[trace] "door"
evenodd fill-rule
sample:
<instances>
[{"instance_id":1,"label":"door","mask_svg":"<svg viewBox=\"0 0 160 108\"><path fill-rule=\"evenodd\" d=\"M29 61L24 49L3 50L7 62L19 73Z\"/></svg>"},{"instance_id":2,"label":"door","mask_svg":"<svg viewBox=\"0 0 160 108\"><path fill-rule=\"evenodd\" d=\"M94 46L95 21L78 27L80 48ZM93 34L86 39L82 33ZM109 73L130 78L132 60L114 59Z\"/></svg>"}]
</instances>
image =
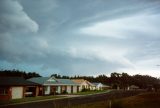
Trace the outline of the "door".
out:
<instances>
[{"instance_id":1,"label":"door","mask_svg":"<svg viewBox=\"0 0 160 108\"><path fill-rule=\"evenodd\" d=\"M23 87L12 87L12 99L16 99L23 98Z\"/></svg>"}]
</instances>

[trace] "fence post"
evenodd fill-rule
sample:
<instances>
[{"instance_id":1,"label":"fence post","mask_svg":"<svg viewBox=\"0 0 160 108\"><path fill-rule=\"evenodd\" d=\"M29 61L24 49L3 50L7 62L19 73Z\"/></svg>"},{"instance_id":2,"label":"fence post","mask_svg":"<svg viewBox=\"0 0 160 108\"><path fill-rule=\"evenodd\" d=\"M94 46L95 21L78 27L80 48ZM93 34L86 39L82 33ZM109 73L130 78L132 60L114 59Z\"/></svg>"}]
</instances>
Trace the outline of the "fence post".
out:
<instances>
[{"instance_id":1,"label":"fence post","mask_svg":"<svg viewBox=\"0 0 160 108\"><path fill-rule=\"evenodd\" d=\"M109 108L111 108L112 102L111 104L111 100L109 100Z\"/></svg>"}]
</instances>

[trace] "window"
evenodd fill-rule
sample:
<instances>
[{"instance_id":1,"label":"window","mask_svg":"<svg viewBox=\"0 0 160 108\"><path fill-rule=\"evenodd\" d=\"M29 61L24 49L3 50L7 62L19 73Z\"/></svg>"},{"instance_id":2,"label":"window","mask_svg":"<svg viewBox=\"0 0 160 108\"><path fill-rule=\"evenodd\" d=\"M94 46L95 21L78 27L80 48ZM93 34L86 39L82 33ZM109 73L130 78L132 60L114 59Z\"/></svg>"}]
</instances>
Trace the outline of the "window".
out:
<instances>
[{"instance_id":1,"label":"window","mask_svg":"<svg viewBox=\"0 0 160 108\"><path fill-rule=\"evenodd\" d=\"M0 88L0 95L4 95L8 94L8 89L6 88Z\"/></svg>"}]
</instances>

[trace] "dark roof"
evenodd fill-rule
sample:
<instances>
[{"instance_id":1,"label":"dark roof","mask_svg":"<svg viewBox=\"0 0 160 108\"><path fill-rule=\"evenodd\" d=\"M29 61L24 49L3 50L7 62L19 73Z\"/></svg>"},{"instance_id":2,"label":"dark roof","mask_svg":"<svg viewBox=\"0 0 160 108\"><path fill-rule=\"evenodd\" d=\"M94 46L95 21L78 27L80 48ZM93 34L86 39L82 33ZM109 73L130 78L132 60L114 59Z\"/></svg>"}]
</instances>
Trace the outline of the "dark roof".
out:
<instances>
[{"instance_id":1,"label":"dark roof","mask_svg":"<svg viewBox=\"0 0 160 108\"><path fill-rule=\"evenodd\" d=\"M40 84L44 85L43 84L51 77L36 77L28 79L28 81L34 82Z\"/></svg>"},{"instance_id":2,"label":"dark roof","mask_svg":"<svg viewBox=\"0 0 160 108\"><path fill-rule=\"evenodd\" d=\"M96 86L98 86L100 83L103 87L105 85L99 82L93 82L92 84Z\"/></svg>"},{"instance_id":3,"label":"dark roof","mask_svg":"<svg viewBox=\"0 0 160 108\"><path fill-rule=\"evenodd\" d=\"M28 81L21 77L0 77L0 86L32 86L39 85L39 84L29 81Z\"/></svg>"},{"instance_id":4,"label":"dark roof","mask_svg":"<svg viewBox=\"0 0 160 108\"><path fill-rule=\"evenodd\" d=\"M99 84L101 83L99 83L93 82L92 84L96 86Z\"/></svg>"},{"instance_id":5,"label":"dark roof","mask_svg":"<svg viewBox=\"0 0 160 108\"><path fill-rule=\"evenodd\" d=\"M32 78L27 80L33 82L43 85L78 85L72 81L73 80L67 79L57 79L54 77L35 77L37 78ZM49 82L49 80L50 80L50 81Z\"/></svg>"}]
</instances>

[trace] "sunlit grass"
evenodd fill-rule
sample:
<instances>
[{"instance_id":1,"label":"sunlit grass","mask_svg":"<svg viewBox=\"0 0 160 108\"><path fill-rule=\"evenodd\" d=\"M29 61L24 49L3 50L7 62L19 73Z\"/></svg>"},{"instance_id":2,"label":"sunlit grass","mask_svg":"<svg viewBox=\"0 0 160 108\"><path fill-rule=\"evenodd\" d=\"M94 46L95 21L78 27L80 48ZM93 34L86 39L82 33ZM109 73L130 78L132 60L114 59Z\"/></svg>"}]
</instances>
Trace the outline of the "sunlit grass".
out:
<instances>
[{"instance_id":1,"label":"sunlit grass","mask_svg":"<svg viewBox=\"0 0 160 108\"><path fill-rule=\"evenodd\" d=\"M112 91L110 90L92 90L94 91L89 91L74 93L77 95L87 95L91 94L104 93Z\"/></svg>"}]
</instances>

